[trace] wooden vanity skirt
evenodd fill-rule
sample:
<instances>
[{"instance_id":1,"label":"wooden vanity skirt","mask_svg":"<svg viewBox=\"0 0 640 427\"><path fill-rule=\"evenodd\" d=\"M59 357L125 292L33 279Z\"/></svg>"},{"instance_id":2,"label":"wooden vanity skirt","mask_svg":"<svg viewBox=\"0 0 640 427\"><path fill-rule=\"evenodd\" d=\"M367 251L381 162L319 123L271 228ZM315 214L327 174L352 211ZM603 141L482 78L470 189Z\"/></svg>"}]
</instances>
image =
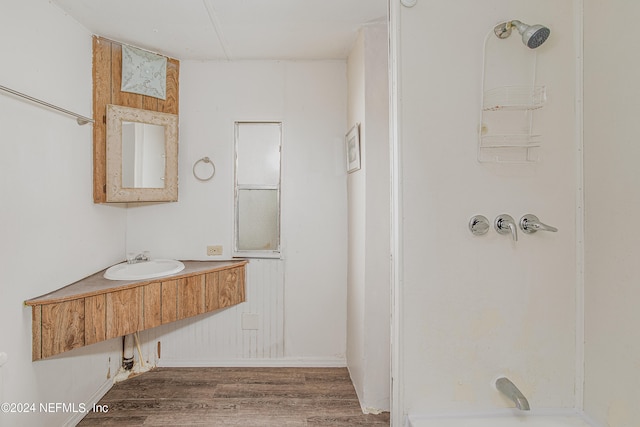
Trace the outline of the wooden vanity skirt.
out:
<instances>
[{"instance_id":1,"label":"wooden vanity skirt","mask_svg":"<svg viewBox=\"0 0 640 427\"><path fill-rule=\"evenodd\" d=\"M245 268L247 261L183 261L185 269L177 274L143 281L114 281L103 278L104 270L68 286L42 296L25 301L26 305L32 306L32 360L38 360L80 347L162 325L168 323L238 304L245 301Z\"/></svg>"}]
</instances>

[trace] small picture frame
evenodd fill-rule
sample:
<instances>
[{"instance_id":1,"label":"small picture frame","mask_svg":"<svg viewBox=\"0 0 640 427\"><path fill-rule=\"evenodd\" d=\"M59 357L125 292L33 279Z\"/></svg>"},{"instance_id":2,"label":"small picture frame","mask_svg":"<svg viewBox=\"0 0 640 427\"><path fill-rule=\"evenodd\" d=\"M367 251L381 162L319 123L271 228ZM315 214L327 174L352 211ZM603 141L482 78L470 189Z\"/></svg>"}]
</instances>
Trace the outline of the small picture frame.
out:
<instances>
[{"instance_id":1,"label":"small picture frame","mask_svg":"<svg viewBox=\"0 0 640 427\"><path fill-rule=\"evenodd\" d=\"M361 158L360 154L361 149L360 145L359 128L359 123L356 123L347 133L345 139L346 156L347 166L347 172L351 173L360 169L361 167Z\"/></svg>"}]
</instances>

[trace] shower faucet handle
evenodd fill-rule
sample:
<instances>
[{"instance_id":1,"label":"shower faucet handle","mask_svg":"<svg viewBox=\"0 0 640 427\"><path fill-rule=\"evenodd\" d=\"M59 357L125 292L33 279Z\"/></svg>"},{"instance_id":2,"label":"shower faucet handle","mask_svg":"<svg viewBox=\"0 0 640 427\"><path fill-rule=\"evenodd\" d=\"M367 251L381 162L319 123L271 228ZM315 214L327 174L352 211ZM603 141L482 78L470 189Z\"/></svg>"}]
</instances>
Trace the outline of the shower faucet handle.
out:
<instances>
[{"instance_id":1,"label":"shower faucet handle","mask_svg":"<svg viewBox=\"0 0 640 427\"><path fill-rule=\"evenodd\" d=\"M550 226L539 221L538 217L532 214L525 214L520 220L520 227L523 232L529 234L534 233L539 230L542 231L556 232L559 230L555 227Z\"/></svg>"},{"instance_id":2,"label":"shower faucet handle","mask_svg":"<svg viewBox=\"0 0 640 427\"><path fill-rule=\"evenodd\" d=\"M472 234L476 236L484 235L489 231L490 225L489 221L485 216L481 215L475 215L470 219L469 224L469 228Z\"/></svg>"},{"instance_id":3,"label":"shower faucet handle","mask_svg":"<svg viewBox=\"0 0 640 427\"><path fill-rule=\"evenodd\" d=\"M496 231L500 234L511 234L514 242L518 240L517 233L517 228L514 218L507 214L502 214L495 218L494 227Z\"/></svg>"}]
</instances>

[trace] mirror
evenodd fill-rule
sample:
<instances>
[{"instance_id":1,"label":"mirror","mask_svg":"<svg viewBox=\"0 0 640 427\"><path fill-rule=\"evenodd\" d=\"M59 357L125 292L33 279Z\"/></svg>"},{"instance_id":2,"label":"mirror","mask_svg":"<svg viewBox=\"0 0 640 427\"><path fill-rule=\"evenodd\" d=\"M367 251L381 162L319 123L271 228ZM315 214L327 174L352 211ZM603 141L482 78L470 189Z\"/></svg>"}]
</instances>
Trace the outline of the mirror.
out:
<instances>
[{"instance_id":1,"label":"mirror","mask_svg":"<svg viewBox=\"0 0 640 427\"><path fill-rule=\"evenodd\" d=\"M164 188L165 162L165 139L163 126L145 123L122 121L122 187L127 188Z\"/></svg>"},{"instance_id":2,"label":"mirror","mask_svg":"<svg viewBox=\"0 0 640 427\"><path fill-rule=\"evenodd\" d=\"M178 119L177 115L108 104L107 108L106 151L106 202L177 201L178 191L177 183L178 126Z\"/></svg>"}]
</instances>

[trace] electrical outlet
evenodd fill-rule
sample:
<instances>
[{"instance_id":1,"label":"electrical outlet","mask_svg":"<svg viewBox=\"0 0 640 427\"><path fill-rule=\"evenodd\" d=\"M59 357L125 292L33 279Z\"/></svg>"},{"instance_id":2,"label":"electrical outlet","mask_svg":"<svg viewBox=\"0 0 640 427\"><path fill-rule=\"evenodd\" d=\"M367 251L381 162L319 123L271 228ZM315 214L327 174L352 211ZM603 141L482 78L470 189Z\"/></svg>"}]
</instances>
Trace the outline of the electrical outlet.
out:
<instances>
[{"instance_id":1,"label":"electrical outlet","mask_svg":"<svg viewBox=\"0 0 640 427\"><path fill-rule=\"evenodd\" d=\"M222 255L223 251L223 247L220 245L216 245L212 246L207 246L207 256L213 256Z\"/></svg>"}]
</instances>

